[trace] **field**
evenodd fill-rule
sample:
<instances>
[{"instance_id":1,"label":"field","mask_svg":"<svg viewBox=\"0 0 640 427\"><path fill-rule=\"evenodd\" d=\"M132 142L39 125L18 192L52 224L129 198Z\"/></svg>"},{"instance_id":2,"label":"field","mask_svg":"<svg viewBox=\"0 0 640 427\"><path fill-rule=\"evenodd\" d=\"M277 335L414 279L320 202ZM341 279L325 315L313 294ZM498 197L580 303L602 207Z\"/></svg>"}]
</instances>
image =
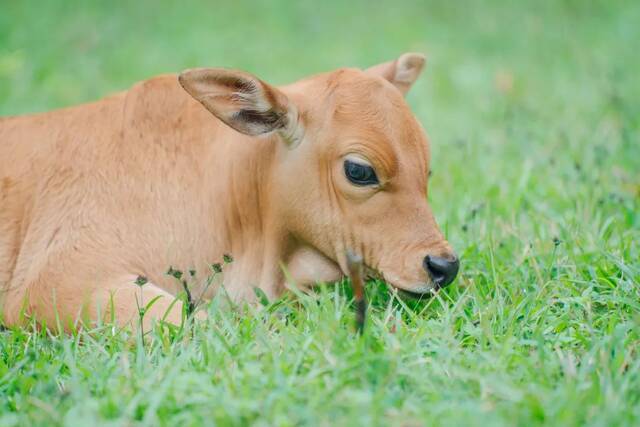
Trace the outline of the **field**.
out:
<instances>
[{"instance_id":1,"label":"field","mask_svg":"<svg viewBox=\"0 0 640 427\"><path fill-rule=\"evenodd\" d=\"M223 309L221 300L212 302L210 320L176 335L154 333L143 346L127 332L105 325L64 337L28 329L0 330L0 426L74 425L280 425L507 426L640 425L640 59L640 1L542 1L396 2L385 7L363 1L159 2L49 2L0 0L0 116L37 112L96 99L151 76L197 66L225 66L246 69L275 84L343 66L366 67L410 51L426 52L429 65L407 99L432 140L433 168L429 197L440 224L462 259L461 274L452 286L427 301L404 301L377 281L366 285L372 308L363 338L353 333L354 314L348 284L319 286L317 294L269 302L264 309Z\"/></svg>"}]
</instances>

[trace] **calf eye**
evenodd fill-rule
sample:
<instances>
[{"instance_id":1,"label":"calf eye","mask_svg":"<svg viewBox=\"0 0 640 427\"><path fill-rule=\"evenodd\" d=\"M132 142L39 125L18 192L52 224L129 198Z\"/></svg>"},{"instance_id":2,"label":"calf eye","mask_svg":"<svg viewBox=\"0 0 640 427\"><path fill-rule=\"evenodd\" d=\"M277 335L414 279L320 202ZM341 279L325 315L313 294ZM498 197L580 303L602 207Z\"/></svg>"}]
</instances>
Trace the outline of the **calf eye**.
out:
<instances>
[{"instance_id":1,"label":"calf eye","mask_svg":"<svg viewBox=\"0 0 640 427\"><path fill-rule=\"evenodd\" d=\"M359 163L354 162L349 160L345 160L344 164L344 168L345 174L351 183L359 186L374 185L379 183L378 179L374 170L371 166Z\"/></svg>"}]
</instances>

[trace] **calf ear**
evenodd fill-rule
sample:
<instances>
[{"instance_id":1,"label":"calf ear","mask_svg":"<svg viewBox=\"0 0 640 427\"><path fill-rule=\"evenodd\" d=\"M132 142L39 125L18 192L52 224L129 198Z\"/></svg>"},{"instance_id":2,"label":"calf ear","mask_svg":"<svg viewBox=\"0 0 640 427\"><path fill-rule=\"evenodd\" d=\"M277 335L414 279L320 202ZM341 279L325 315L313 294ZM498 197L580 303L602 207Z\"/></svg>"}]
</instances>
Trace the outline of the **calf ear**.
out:
<instances>
[{"instance_id":1,"label":"calf ear","mask_svg":"<svg viewBox=\"0 0 640 427\"><path fill-rule=\"evenodd\" d=\"M297 122L297 112L287 96L274 87L245 72L218 68L199 68L183 71L178 78L180 83L185 90L218 118L234 129L242 133L254 136L267 134L274 131L286 131Z\"/></svg>"},{"instance_id":2,"label":"calf ear","mask_svg":"<svg viewBox=\"0 0 640 427\"><path fill-rule=\"evenodd\" d=\"M395 86L405 95L420 75L425 63L425 55L418 53L406 53L401 55L398 59L371 67L366 70L367 73L383 77Z\"/></svg>"}]
</instances>

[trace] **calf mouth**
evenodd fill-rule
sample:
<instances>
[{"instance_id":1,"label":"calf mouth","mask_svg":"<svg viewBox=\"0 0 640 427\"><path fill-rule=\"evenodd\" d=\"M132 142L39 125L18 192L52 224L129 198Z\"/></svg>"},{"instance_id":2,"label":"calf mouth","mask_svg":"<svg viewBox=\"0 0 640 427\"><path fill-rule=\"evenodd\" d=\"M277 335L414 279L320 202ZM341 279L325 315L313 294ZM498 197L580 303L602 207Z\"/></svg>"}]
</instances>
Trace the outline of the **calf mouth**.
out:
<instances>
[{"instance_id":1,"label":"calf mouth","mask_svg":"<svg viewBox=\"0 0 640 427\"><path fill-rule=\"evenodd\" d=\"M438 292L439 288L432 289L425 292L417 292L406 290L407 289L396 288L403 297L407 297L411 299L417 300L421 300L428 299L435 295Z\"/></svg>"},{"instance_id":2,"label":"calf mouth","mask_svg":"<svg viewBox=\"0 0 640 427\"><path fill-rule=\"evenodd\" d=\"M436 285L432 285L425 284L416 288L423 288L423 291L414 291L399 287L394 285L386 279L382 273L365 265L366 280L381 280L393 291L398 291L399 295L415 300L425 300L430 298L440 290L440 287Z\"/></svg>"}]
</instances>

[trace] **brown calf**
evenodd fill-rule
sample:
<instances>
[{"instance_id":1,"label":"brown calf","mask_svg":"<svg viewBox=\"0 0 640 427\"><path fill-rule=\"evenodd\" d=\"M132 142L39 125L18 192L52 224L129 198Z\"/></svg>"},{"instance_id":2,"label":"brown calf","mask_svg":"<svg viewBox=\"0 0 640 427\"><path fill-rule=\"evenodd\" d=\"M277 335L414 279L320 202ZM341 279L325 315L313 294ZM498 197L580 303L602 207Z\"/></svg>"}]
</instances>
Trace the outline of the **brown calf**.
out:
<instances>
[{"instance_id":1,"label":"brown calf","mask_svg":"<svg viewBox=\"0 0 640 427\"><path fill-rule=\"evenodd\" d=\"M235 259L207 292L209 298L222 286L233 299L254 299L253 287L260 287L270 298L281 294L289 280L301 286L334 281L347 272L346 252L350 250L362 255L365 265L397 288L420 295L452 282L459 262L439 230L426 199L429 158L428 139L403 98L423 68L424 56L410 53L367 70L343 69L310 77L278 89L245 72L222 69L193 69L176 76L162 76L136 84L133 88L94 103L41 114L0 119L0 296L5 324L19 324L25 313L48 325L111 314L123 325L137 314L135 278L142 275L150 279L143 292L145 302L159 295L147 318L162 318L180 289L179 283L164 274L168 267L197 271L193 281L204 284L210 265L229 252ZM180 304L167 312L169 321L180 321ZM198 296L203 286L191 289Z\"/></svg>"}]
</instances>

